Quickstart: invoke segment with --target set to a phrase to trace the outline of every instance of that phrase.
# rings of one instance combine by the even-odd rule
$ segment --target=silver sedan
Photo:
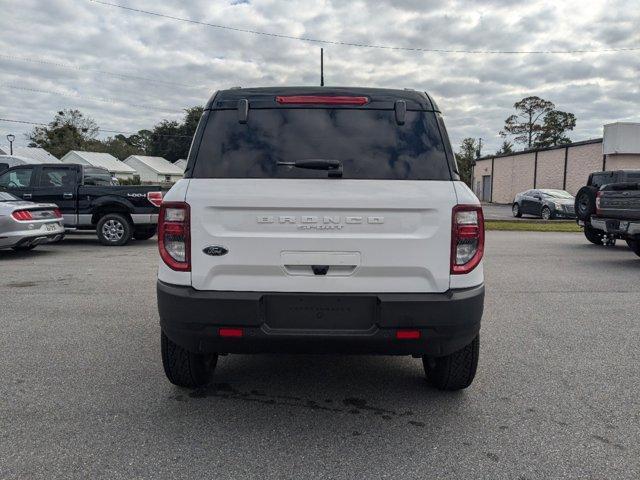
[[[0,191],[0,249],[12,248],[16,250],[30,250],[39,244],[62,239],[64,235],[64,229],[62,216],[56,204],[47,204],[24,201],[4,191]]]

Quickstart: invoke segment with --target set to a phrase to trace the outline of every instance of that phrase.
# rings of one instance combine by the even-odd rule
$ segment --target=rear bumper
[[[161,328],[172,341],[193,352],[240,353],[358,353],[404,355],[447,355],[470,343],[479,332],[484,300],[484,286],[449,291],[439,294],[394,293],[374,294],[289,294],[265,292],[248,292],[198,291],[190,287],[172,285],[157,281],[157,294]],[[242,338],[221,338],[219,332],[220,327],[234,327],[244,329]],[[421,338],[408,340],[395,338],[398,329],[418,330]],[[341,313],[335,314],[336,303],[351,328],[340,328]],[[363,321],[363,314],[356,319],[348,317],[355,310],[370,317]],[[322,324],[325,313],[329,318],[330,328]]]
[[[591,217],[590,222],[591,226],[596,229],[601,230],[607,233],[619,236],[624,238],[640,236],[640,221],[634,221],[614,219],[602,217]]]

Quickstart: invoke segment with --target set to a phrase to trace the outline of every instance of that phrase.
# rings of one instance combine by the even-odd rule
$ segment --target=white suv
[[[427,94],[418,91],[363,88],[295,87],[236,89],[217,92],[208,103],[194,138],[185,175],[164,197],[159,220],[160,263],[157,288],[162,337],[162,357],[167,379],[179,386],[196,387],[208,384],[219,354],[281,352],[411,355],[422,357],[428,381],[439,389],[454,390],[469,387],[475,375],[479,351],[479,333],[484,301],[483,270],[484,226],[480,202],[460,179],[439,108]]]

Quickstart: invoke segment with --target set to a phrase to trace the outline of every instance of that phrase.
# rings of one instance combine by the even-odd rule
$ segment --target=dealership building
[[[626,169],[640,169],[640,123],[619,123],[605,125],[603,138],[581,141],[548,148],[526,150],[505,155],[485,156],[476,160],[472,173],[472,187],[477,196],[484,202],[510,204],[517,193],[536,188],[558,189],[565,190],[574,195],[586,182],[589,174],[596,171]]]

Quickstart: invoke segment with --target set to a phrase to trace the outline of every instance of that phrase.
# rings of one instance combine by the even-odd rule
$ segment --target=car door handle
[[[73,197],[73,193],[63,193],[63,198],[66,199],[72,199]]]
[[[22,195],[24,199],[30,199],[32,198],[32,194],[30,193],[26,193]]]

